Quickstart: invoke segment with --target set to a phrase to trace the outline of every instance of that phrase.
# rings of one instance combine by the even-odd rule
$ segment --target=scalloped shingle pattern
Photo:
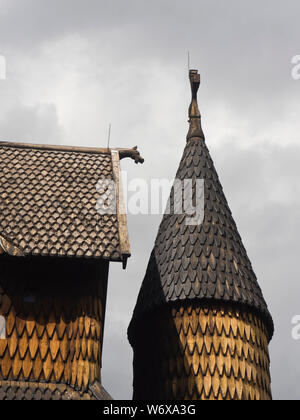
[[[43,150],[0,145],[0,234],[9,241],[26,255],[83,257],[105,258],[118,261],[122,260],[117,217],[115,214],[111,215],[100,214],[96,209],[97,201],[101,199],[108,203],[113,199],[115,193],[111,187],[97,189],[97,185],[100,180],[113,180],[113,173],[111,156],[106,154],[51,150]]]
[[[66,384],[78,390],[85,390],[96,381],[101,381],[100,373],[102,353],[105,310],[106,284],[108,262],[87,259],[83,261],[66,259],[58,259],[55,265],[50,258],[28,258],[23,260],[1,255],[0,260],[1,271],[0,292],[0,313],[6,320],[6,338],[0,340],[0,380],[10,381]],[[20,282],[20,271],[23,270],[23,276]]]
[[[18,398],[29,395],[40,395],[41,399],[86,397],[93,386],[97,392],[97,384],[101,385],[101,365],[108,269],[109,261],[99,261],[92,259],[58,259],[54,262],[50,257],[29,257],[24,259],[3,255],[0,258],[1,273],[0,290],[0,314],[6,319],[5,336],[0,341],[0,399],[12,399],[15,388]],[[6,386],[11,383],[15,384],[13,389]]]
[[[230,210],[212,160],[204,140],[191,140],[187,143],[176,177],[181,180],[193,179],[193,197],[195,193],[196,179],[204,179],[204,191],[205,197],[204,220],[201,225],[191,226],[186,224],[186,214],[165,214],[159,229],[154,248],[152,252],[145,277],[140,291],[129,332],[131,338],[131,328],[137,319],[141,317],[143,313],[165,303],[197,299],[221,302],[229,302],[247,306],[259,312],[267,322],[270,338],[273,333],[273,323],[263,296]],[[171,211],[174,206],[174,187],[170,196]]]
[[[95,382],[88,390],[79,390],[64,384],[30,382],[4,381],[0,380],[0,400],[68,400],[110,400],[112,399],[99,382]]]

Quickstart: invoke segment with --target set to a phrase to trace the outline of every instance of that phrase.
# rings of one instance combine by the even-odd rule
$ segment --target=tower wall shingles
[[[184,305],[169,305],[162,310],[156,311],[144,321],[139,343],[135,348],[134,365],[135,374],[134,383],[134,400],[141,400],[149,399],[154,400],[268,400],[272,399],[269,366],[269,358],[267,332],[263,322],[256,315],[240,310],[227,307],[214,307],[206,306],[200,307],[195,303],[188,306]],[[144,368],[146,359],[148,368]]]

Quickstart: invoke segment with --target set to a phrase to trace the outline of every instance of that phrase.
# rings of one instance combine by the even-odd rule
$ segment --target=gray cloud
[[[51,104],[42,104],[35,106],[17,106],[11,109],[5,114],[5,118],[0,119],[0,126],[1,138],[8,141],[12,140],[15,141],[31,143],[41,143],[48,144],[53,142],[54,137],[57,144],[60,144],[63,135],[62,128],[58,121],[55,105]]]

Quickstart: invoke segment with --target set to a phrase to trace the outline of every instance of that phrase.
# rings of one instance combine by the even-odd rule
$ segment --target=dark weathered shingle
[[[77,389],[69,385],[62,384],[16,381],[6,381],[0,380],[0,400],[112,400],[111,396],[106,391],[100,383],[96,382],[87,389],[85,390]]]
[[[0,235],[11,247],[15,247],[24,255],[87,257],[103,258],[119,261],[123,259],[120,243],[119,227],[117,214],[101,215],[96,208],[97,201],[101,197],[110,201],[114,195],[112,188],[97,190],[97,184],[99,180],[114,180],[114,173],[111,153],[89,153],[84,150],[58,150],[32,147],[21,147],[15,144],[0,143]]]

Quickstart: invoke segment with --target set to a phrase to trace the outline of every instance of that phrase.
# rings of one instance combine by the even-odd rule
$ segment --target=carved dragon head
[[[145,160],[142,157],[139,152],[137,146],[136,146],[131,149],[118,149],[120,158],[120,160],[126,158],[130,158],[134,160],[136,164],[140,163],[143,164]]]

